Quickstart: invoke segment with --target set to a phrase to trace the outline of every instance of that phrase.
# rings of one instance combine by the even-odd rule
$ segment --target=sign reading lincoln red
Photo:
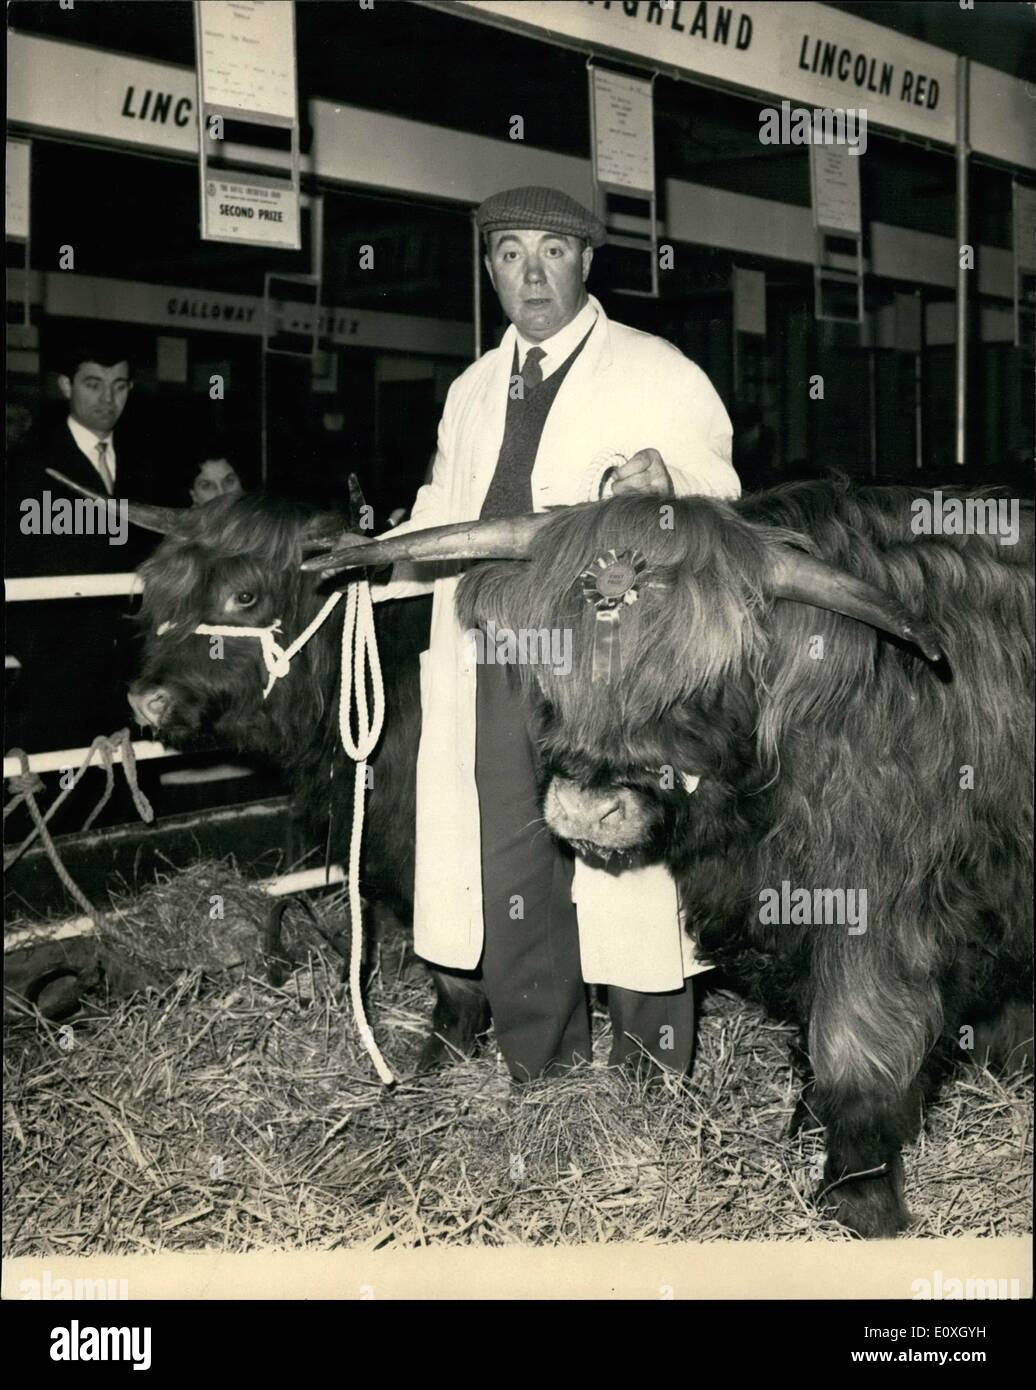
[[[748,0],[723,5],[710,0],[490,0],[451,0],[449,8],[473,18],[543,37],[560,36],[598,55],[633,56],[663,70],[818,107],[866,109],[868,123],[951,144],[955,141],[955,54],[820,3]],[[1023,82],[974,62],[971,66],[972,148],[1026,167],[1036,164],[1036,130]]]

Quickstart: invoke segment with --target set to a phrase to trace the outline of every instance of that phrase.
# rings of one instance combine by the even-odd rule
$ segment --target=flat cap
[[[595,248],[606,241],[606,229],[601,220],[585,207],[559,190],[540,186],[526,186],[499,192],[486,199],[480,206],[476,215],[477,226],[486,239],[491,231],[530,229],[582,238]]]

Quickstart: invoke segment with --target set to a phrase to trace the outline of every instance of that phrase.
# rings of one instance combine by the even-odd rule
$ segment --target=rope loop
[[[7,779],[9,791],[22,795],[37,794],[45,789],[45,784],[39,775],[30,770],[15,775]],[[16,756],[27,762],[26,756],[23,750],[13,750],[12,756]],[[5,809],[4,813],[5,817],[9,810],[13,808],[14,803],[10,803]]]
[[[121,750],[123,769],[137,812],[147,824],[154,819],[153,809],[138,784],[132,740],[128,727],[108,737],[99,736],[93,740],[81,765],[73,776],[71,783],[60,792],[45,814],[41,813],[35,797],[45,789],[45,782],[31,770],[29,757],[23,749],[12,750],[11,756],[18,759],[20,772],[7,779],[12,796],[4,808],[3,820],[20,805],[25,804],[34,828],[19,847],[4,856],[5,872],[16,863],[38,837],[58,878],[82,911],[100,925],[105,919],[80,889],[66,869],[47,826],[59,808],[79,783],[96,754],[100,756],[106,775],[104,791],[81,828],[88,830],[107,803],[113,791],[115,753]]]

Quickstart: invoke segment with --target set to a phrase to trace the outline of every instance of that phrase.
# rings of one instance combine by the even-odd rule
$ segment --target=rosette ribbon
[[[595,619],[592,657],[592,681],[611,681],[621,675],[622,665],[620,619],[623,608],[636,602],[638,598],[636,585],[639,577],[646,567],[646,559],[636,550],[618,552],[613,549],[600,554],[578,577],[584,599],[595,608]]]

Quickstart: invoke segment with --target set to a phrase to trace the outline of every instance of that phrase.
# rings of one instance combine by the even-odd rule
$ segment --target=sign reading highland
[[[866,108],[869,123],[951,144],[955,141],[955,54],[819,3],[777,3],[773,0],[735,0],[727,5],[712,0],[451,0],[450,10],[537,36],[565,39],[602,57],[634,57],[669,75],[696,75],[713,84],[727,84],[824,108]],[[1036,165],[1036,129],[1024,82],[979,64],[971,64],[971,149],[1029,168]]]

